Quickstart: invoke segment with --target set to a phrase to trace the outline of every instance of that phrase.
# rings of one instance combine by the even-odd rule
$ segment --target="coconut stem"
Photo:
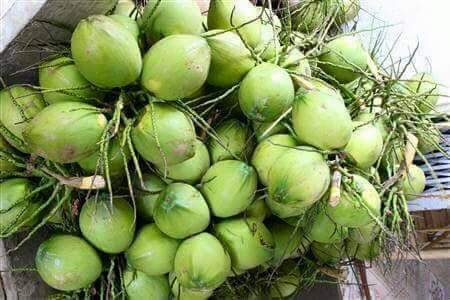
[[[314,90],[315,88],[315,87],[312,83],[298,75],[294,74],[291,74],[291,77],[296,84],[300,86],[309,91],[310,90]]]
[[[89,190],[102,189],[106,187],[105,181],[103,177],[99,175],[95,175],[86,177],[65,177],[54,172],[45,167],[41,167],[42,171],[55,178],[62,184],[70,187],[82,190]]]
[[[334,207],[338,205],[340,200],[341,193],[341,184],[342,174],[337,170],[335,170],[333,174],[330,191],[329,201],[328,202],[331,207]]]

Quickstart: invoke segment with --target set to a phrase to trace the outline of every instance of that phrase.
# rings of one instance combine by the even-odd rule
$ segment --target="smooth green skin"
[[[209,233],[203,232],[187,239],[181,243],[175,257],[174,269],[176,277],[181,287],[196,291],[214,289],[220,286],[226,279],[231,267],[230,257],[218,239]]]
[[[369,123],[375,126],[379,131],[382,137],[383,141],[386,140],[387,137],[389,133],[385,122],[385,118],[383,117],[378,117],[373,113],[367,112],[363,112],[357,116],[354,120],[354,121],[358,121],[364,123],[364,124]]]
[[[130,84],[138,79],[142,68],[142,59],[138,43],[135,37],[129,30],[119,23],[109,17],[101,15],[93,15],[79,22],[71,38],[71,50],[73,58],[78,69],[85,78],[95,85],[106,88],[122,87]]]
[[[251,163],[256,170],[258,174],[259,181],[267,187],[268,183],[269,172],[272,166],[281,155],[286,151],[293,147],[297,146],[297,142],[291,135],[287,134],[277,134],[269,137],[260,142],[255,149],[252,156]]]
[[[349,239],[357,243],[359,243],[363,244],[368,243],[375,239],[379,233],[380,233],[381,229],[376,223],[373,222],[366,225],[356,228],[350,228],[348,232],[349,232]]]
[[[19,169],[16,165],[6,159],[0,157],[0,171],[7,172],[15,171]],[[0,150],[5,152],[9,154],[14,154],[15,152],[11,145],[9,145],[7,141],[0,134]]]
[[[381,155],[383,147],[383,138],[378,128],[371,124],[367,124],[363,122],[353,122],[354,130],[350,139],[344,150],[349,156],[351,160],[355,165],[361,169],[365,170],[371,167],[378,160]]]
[[[339,225],[334,222],[327,216],[325,212],[320,212],[316,217],[307,235],[310,240],[322,243],[331,243],[342,242],[348,235],[348,229]]]
[[[224,88],[229,88],[241,81],[248,72],[254,67],[256,63],[251,54],[237,34],[233,32],[221,32],[221,30],[211,30],[204,34],[211,49],[211,65],[207,79],[207,83],[213,86]]]
[[[349,257],[354,259],[355,258],[361,260],[371,260],[379,256],[380,252],[380,246],[378,242],[377,241],[366,243],[357,243],[351,240],[346,240],[346,244],[345,245],[346,249],[346,253],[348,253]]]
[[[281,275],[275,279],[273,284],[270,289],[270,295],[271,299],[285,299],[290,296],[296,292],[300,284],[300,278],[301,274],[296,262],[292,260],[288,260],[281,265],[277,271]]]
[[[439,90],[439,86],[431,75],[426,73],[417,73],[406,82],[406,86],[415,94],[423,96],[420,98],[420,102],[418,102],[419,108],[422,112],[426,113],[434,110],[436,104],[439,98],[440,91]]]
[[[167,276],[149,276],[142,272],[129,269],[124,272],[123,275],[124,284],[128,300],[141,300],[145,299],[158,300],[165,300],[169,299],[170,293],[170,289],[169,282]]]
[[[269,216],[270,216],[270,211],[269,207],[265,204],[264,198],[260,197],[262,198],[258,198],[251,203],[247,208],[245,212],[243,213],[245,217],[252,218],[256,219],[262,222]]]
[[[109,15],[110,18],[119,23],[130,32],[133,37],[138,41],[139,41],[140,30],[138,25],[136,21],[130,17],[121,15],[113,14],[114,15]]]
[[[418,139],[419,139],[418,144],[418,150],[423,154],[425,154],[438,150],[437,144],[438,145],[444,140],[440,132],[435,126],[430,124],[428,135],[431,135],[425,139],[424,138],[419,136]]]
[[[278,134],[287,133],[288,131],[287,127],[285,126],[280,122],[277,123],[270,131],[266,132],[269,127],[271,127],[273,123],[274,122],[264,122],[252,121],[252,124],[253,130],[258,142],[261,142],[265,139],[273,135]]]
[[[278,158],[272,166],[269,173],[268,182],[269,195],[270,199],[280,204],[297,205],[298,208],[305,208],[310,206],[321,198],[328,189],[330,182],[330,170],[324,159],[320,153],[314,151],[314,149],[309,147],[300,147],[297,149],[292,149],[285,152]]]
[[[135,189],[135,195],[136,207],[137,213],[140,219],[148,222],[153,220],[153,211],[154,205],[158,198],[160,194],[165,188],[168,185],[156,175],[148,173],[143,174],[143,178],[144,188],[142,187],[139,179],[136,179],[134,183]]]
[[[352,186],[353,184],[355,190],[359,192],[359,199],[355,196],[346,191],[342,191],[339,203],[334,207],[328,206],[326,211],[328,216],[336,223],[342,226],[355,228],[356,227],[360,227],[368,224],[373,221],[373,217],[380,217],[381,201],[378,193],[375,189],[366,179],[358,175],[353,175]]]
[[[253,68],[245,77],[241,83],[239,90],[239,103],[242,111],[250,120],[254,120],[262,122],[274,121],[292,105],[295,94],[294,85],[288,73],[283,69],[274,64],[264,63]]]
[[[233,160],[221,161],[213,165],[206,173],[202,179],[201,190],[208,203],[213,215],[222,218],[233,216],[243,212],[252,203],[256,190],[258,181],[256,172],[252,167],[241,161]]]
[[[274,255],[270,263],[275,266],[279,264],[286,259],[298,257],[306,252],[310,243],[303,235],[300,228],[295,231],[295,227],[291,226],[284,222],[280,221],[274,221],[268,224],[268,228],[270,231],[273,237],[275,247],[274,250]]]
[[[29,153],[30,150],[22,142],[24,141],[22,133],[30,120],[45,107],[42,95],[38,92],[28,87],[18,85],[14,85],[0,91],[0,123],[9,131],[10,135],[6,134],[2,131],[3,137],[14,147],[22,152]],[[21,111],[21,109],[25,115],[23,117]]]
[[[78,237],[70,235],[53,235],[40,245],[37,251],[35,260],[36,268],[41,278],[51,287],[63,291],[72,291],[89,287],[100,275],[102,271],[102,263],[100,258],[95,249],[82,239]]]
[[[311,75],[311,68],[309,64],[308,60],[302,52],[295,47],[290,47],[285,55],[281,56],[279,63],[280,67],[287,69],[294,72],[298,75],[302,75],[310,77]],[[297,84],[295,88],[298,88]]]
[[[141,78],[141,85],[160,99],[169,100],[177,100],[187,98],[202,87],[206,81],[211,63],[211,50],[204,38],[198,36],[181,34],[169,36],[159,41],[151,47],[144,57],[143,62],[143,70]]]
[[[125,167],[120,147],[120,139],[117,137],[110,141],[109,145],[108,154],[108,160],[109,172],[111,179],[116,180],[122,178],[126,175],[125,171]],[[78,163],[85,173],[91,175],[95,174],[95,172],[100,173],[102,165],[98,164],[100,157],[100,151],[98,148],[94,153],[87,157],[78,161]],[[129,148],[125,146],[123,150],[127,161],[131,158]]]
[[[173,271],[175,255],[180,244],[180,241],[172,238],[163,233],[157,226],[156,224],[149,224],[142,227],[137,234],[135,240],[125,253],[128,263],[134,268],[144,273],[149,276],[156,276],[165,274]]]
[[[220,240],[231,257],[232,267],[239,270],[248,270],[270,261],[274,256],[275,251],[274,250],[275,243],[271,233],[262,222],[255,219],[247,218],[239,218],[237,219],[229,219],[222,221],[215,226],[215,235]]]
[[[79,221],[81,231],[85,239],[98,249],[105,253],[112,254],[120,253],[129,248],[133,240],[135,231],[135,222],[133,208],[124,198],[113,198],[112,205],[110,199],[107,197],[97,199],[93,197],[86,201],[81,210]]]
[[[313,242],[311,245],[311,249],[313,254],[321,263],[330,265],[334,265],[338,263],[345,254],[345,248],[343,243],[331,243],[329,244],[325,243]]]
[[[129,17],[133,19],[138,15],[136,8],[135,2],[132,0],[118,0],[115,8],[113,12],[115,16],[116,15],[120,15]]]
[[[78,70],[73,61],[73,60],[67,57],[60,57],[41,64],[39,68],[39,84],[44,89],[42,93],[45,100],[50,104],[61,102],[93,102],[102,100],[103,96],[102,92],[93,89],[91,83],[84,78]],[[57,92],[45,92],[46,89],[52,90],[57,89],[63,91]]]
[[[154,43],[163,38],[171,35],[182,34],[200,35],[203,32],[201,11],[195,1],[189,0],[164,0],[160,1],[156,0],[150,0],[145,7],[141,22],[142,24],[142,29],[146,35],[150,43]],[[158,6],[155,11],[155,5],[159,5]]]
[[[213,290],[206,289],[204,290],[193,290],[187,289],[181,286],[180,285],[178,280],[177,280],[175,272],[173,272],[169,274],[169,281],[171,288],[172,293],[177,300],[205,300],[212,296],[213,292]]]
[[[32,202],[33,198],[23,199],[33,190],[34,186],[33,183],[27,179],[21,178],[15,178],[11,179],[8,179],[0,183],[0,210],[2,211],[0,214],[0,233],[6,233],[10,230],[12,226],[20,224],[27,219],[40,207],[39,203]],[[25,229],[34,225],[37,221],[39,217],[35,217],[19,229]]]
[[[216,137],[221,141],[219,142],[211,137],[208,144],[208,147],[212,163],[215,163],[220,161],[238,158],[243,160],[253,151],[253,142],[251,129],[245,124],[236,119],[229,119],[220,124],[216,129]]]
[[[402,178],[400,182],[400,186],[407,200],[413,200],[421,195],[425,188],[426,182],[426,178],[423,170],[416,165],[413,164],[409,166],[406,176]]]
[[[153,218],[161,231],[173,238],[182,239],[200,232],[206,229],[210,222],[210,214],[208,206],[201,193],[196,189],[188,184],[180,183],[172,183],[161,193],[155,204],[153,212]]]
[[[351,118],[349,113],[340,97],[318,90],[312,90],[308,92],[298,94],[294,101],[292,115],[292,122],[294,130],[299,140],[323,150],[339,149],[345,147],[349,141],[351,137],[353,129]]]
[[[97,150],[100,139],[107,122],[106,117],[93,106],[84,103],[76,102],[59,102],[46,107],[33,118],[27,125],[23,133],[23,137],[29,148],[32,152],[40,156],[55,162],[64,163],[70,163],[77,162],[89,156]]]
[[[254,20],[256,20],[238,29],[239,32],[250,47],[256,47],[261,39],[261,26],[262,28],[261,20],[257,18],[260,14],[255,6],[247,0],[232,0],[228,1],[216,0],[211,0],[208,15],[208,29],[222,29],[226,30]]]
[[[359,77],[361,72],[367,69],[370,57],[368,53],[364,48],[361,42],[355,38],[350,36],[344,36],[335,39],[329,42],[325,45],[322,53],[319,57],[319,66],[324,72],[333,77],[341,83],[348,83]]]
[[[194,125],[187,115],[173,107],[167,104],[159,103],[153,103],[146,106],[142,111],[135,126],[132,130],[132,140],[135,147],[139,154],[146,160],[160,166],[168,166],[180,163],[195,156],[195,145],[196,137]]]
[[[210,166],[210,160],[209,153],[207,148],[200,140],[196,140],[195,145],[195,155],[191,158],[181,163],[170,166],[160,168],[159,171],[162,175],[166,174],[167,178],[171,180],[185,182],[185,183],[194,184],[199,182]]]
[[[273,200],[268,197],[265,201],[271,212],[273,214],[282,219],[287,218],[299,216],[305,213],[309,206],[305,208],[305,204],[302,202],[284,203],[280,203]]]
[[[274,33],[274,28],[270,25],[261,25],[261,40],[257,46],[254,50],[264,61],[268,61],[274,58],[280,50],[281,48],[280,42],[278,38],[276,33]]]

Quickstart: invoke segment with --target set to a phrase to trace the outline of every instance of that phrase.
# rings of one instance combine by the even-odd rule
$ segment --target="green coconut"
[[[257,175],[255,171],[252,167],[241,161],[233,160],[221,161],[211,166],[202,179],[201,184],[201,190],[207,201],[213,215],[222,218],[236,215],[242,212],[252,203],[257,187]]]
[[[381,160],[381,164],[386,168],[388,169],[393,168],[397,168],[404,159],[405,157],[405,149],[406,147],[404,142],[400,140],[393,138],[395,139],[391,139],[389,143],[387,144]]]
[[[440,149],[439,145],[444,139],[440,131],[435,125],[435,124],[430,123],[428,128],[427,126],[427,131],[426,135],[419,135],[418,138],[418,149],[422,154],[426,154]]]
[[[299,140],[323,150],[328,150],[337,149],[345,147],[351,138],[353,128],[350,115],[339,95],[319,90],[311,90],[307,92],[298,94],[294,101],[292,115],[292,122],[294,130]]]
[[[122,179],[126,175],[125,170],[124,159],[121,151],[120,142],[121,142],[120,137],[116,137],[110,141],[107,155],[109,172],[110,176],[113,181]],[[104,172],[101,172],[102,164],[100,161],[100,148],[94,152],[94,153],[87,157],[78,161],[78,163],[85,173],[91,175],[96,174],[104,174]],[[123,152],[127,161],[131,158],[129,148],[124,146]]]
[[[313,148],[307,147],[301,147],[285,151],[275,162],[272,166],[269,172],[268,181],[269,196],[271,200],[278,203],[288,205],[293,205],[299,209],[308,207],[320,199],[328,189],[330,182],[330,170],[322,155]]]
[[[364,178],[358,175],[352,175],[351,182],[352,190],[348,191],[344,189],[341,192],[341,196],[338,204],[335,206],[328,205],[327,210],[327,215],[336,223],[342,226],[349,227],[360,227],[368,224],[374,220],[372,219],[380,216],[381,202],[379,195],[375,188]]]
[[[196,2],[192,0],[150,0],[146,4],[141,21],[142,26],[141,27],[146,35],[148,40],[152,43],[171,35],[181,34],[200,35],[202,32],[202,17],[201,12]]]
[[[65,57],[60,57],[43,63],[39,67],[39,84],[43,90],[42,95],[49,104],[68,101],[75,102],[93,102],[102,100],[103,96],[103,93],[92,86],[90,82],[85,79],[78,70],[71,58]]]
[[[28,148],[24,143],[22,133],[29,121],[40,111],[45,107],[42,95],[34,89],[19,85],[14,85],[4,89],[0,93],[0,122],[2,126],[2,136],[14,147],[23,152],[29,152]]]
[[[202,290],[193,290],[185,288],[180,285],[175,273],[173,272],[169,274],[169,281],[171,288],[173,296],[174,294],[175,299],[182,300],[206,300],[213,295],[213,290],[208,289]]]
[[[305,204],[301,201],[297,202],[285,203],[280,203],[268,197],[267,199],[266,197],[266,203],[270,210],[272,214],[273,214],[280,218],[284,219],[294,217],[296,217],[304,214],[309,207],[309,206],[305,207]]]
[[[146,173],[142,175],[144,187],[142,187],[140,180],[136,179],[134,182],[135,194],[135,198],[137,214],[141,220],[145,221],[149,221],[153,220],[153,209],[156,202],[160,194],[165,188],[167,184],[156,175],[150,173]]]
[[[107,123],[106,117],[95,107],[88,104],[77,102],[59,102],[46,107],[33,118],[27,125],[23,132],[23,137],[29,148],[33,153],[55,162],[64,163],[68,163],[77,162],[89,156],[96,151],[104,129]]]
[[[314,31],[318,31],[322,26],[326,26],[326,22],[327,18],[333,15],[332,5],[329,0],[323,1],[302,1],[297,5],[292,7],[291,9],[293,13],[291,17],[292,27],[297,30],[303,32],[310,33]]]
[[[270,295],[271,299],[286,299],[291,296],[299,289],[300,285],[300,280],[301,276],[299,268],[297,264],[294,260],[286,260],[277,270],[278,276],[271,285],[270,290]]]
[[[168,166],[180,163],[195,156],[195,144],[196,138],[195,129],[192,122],[186,114],[167,104],[159,103],[151,103],[142,110],[138,118],[136,125],[132,130],[132,140],[135,147],[138,152],[144,159],[153,163],[159,166]]]
[[[313,242],[311,245],[311,249],[313,254],[321,263],[330,265],[334,265],[338,263],[342,258],[345,254],[345,248],[343,243],[325,243]]]
[[[302,52],[295,47],[289,47],[284,55],[281,56],[279,63],[280,67],[287,69],[293,72],[297,75],[301,75],[309,77],[311,76],[311,68],[309,64],[308,60]]]
[[[264,11],[261,16],[261,19],[262,25],[269,25],[274,29],[277,34],[282,31],[282,24],[279,18],[271,9],[259,6],[257,7],[256,8],[259,15],[263,9]]]
[[[349,232],[349,239],[357,243],[362,243],[360,244],[368,243],[375,239],[378,235],[380,233],[381,229],[377,223],[373,222],[372,222],[368,224],[357,228],[350,228],[348,232]]]
[[[158,98],[166,100],[178,100],[188,97],[201,88],[206,81],[211,63],[211,51],[205,39],[199,36],[180,34],[169,36],[161,40],[151,47],[144,57],[143,62],[143,70],[141,78],[141,83],[143,87],[151,92]]]
[[[170,288],[167,276],[149,276],[142,272],[135,270],[127,269],[123,274],[123,280],[127,297],[127,299],[132,300],[153,299],[151,300],[165,300],[169,299],[170,292]]]
[[[167,166],[166,168],[162,167],[159,170],[160,174],[165,175],[168,179],[176,181],[180,181],[192,184],[198,183],[206,172],[210,166],[210,160],[209,153],[207,148],[200,140],[196,140],[195,145],[195,155],[191,158],[185,161],[175,165]]]
[[[374,259],[379,256],[380,252],[380,245],[378,241],[375,241],[367,243],[357,243],[351,240],[347,240],[345,246],[345,250],[348,255],[351,259],[355,258],[361,260],[370,260]]]
[[[85,288],[89,288],[92,283],[99,278],[102,271],[102,263],[100,258],[95,249],[82,239],[78,237],[70,235],[54,235],[40,245],[37,251],[35,259],[36,268],[41,278],[51,287],[63,291],[73,291]]]
[[[421,195],[425,189],[426,182],[426,178],[424,173],[422,169],[416,165],[411,164],[408,168],[406,175],[401,179],[400,183],[400,187],[404,194],[407,200],[413,200]]]
[[[358,167],[365,170],[369,168],[378,160],[382,153],[383,147],[383,138],[379,130],[376,126],[362,122],[358,121],[353,122],[354,130],[350,139],[344,150],[348,155],[351,161]]]
[[[249,0],[233,0],[229,1],[215,0],[211,0],[208,15],[208,29],[222,29],[226,30],[235,27],[242,26],[237,30],[250,47],[256,47],[261,39],[261,21],[258,17],[261,15],[256,7]]]
[[[368,112],[361,112],[354,120],[354,121],[358,121],[364,123],[364,124],[369,123],[374,125],[379,131],[382,137],[383,141],[387,138],[388,134],[389,134],[386,122],[386,116],[377,116],[376,114]]]
[[[271,265],[277,265],[286,259],[299,257],[307,252],[310,243],[308,239],[304,235],[302,232],[302,229],[292,226],[282,221],[275,221],[268,224],[268,228],[272,234],[274,242],[274,255],[271,261]]]
[[[276,161],[284,152],[297,146],[297,142],[291,135],[285,134],[277,134],[269,137],[260,142],[255,149],[252,156],[251,163],[256,170],[258,174],[259,181],[263,184],[267,186],[269,174],[269,172],[272,166]]]
[[[211,137],[208,144],[208,147],[212,163],[215,163],[219,161],[238,158],[245,160],[249,156],[253,149],[253,142],[251,129],[245,124],[236,119],[230,119],[221,123],[216,129],[216,138]]]
[[[35,198],[31,197],[25,198],[31,193],[34,188],[33,183],[27,179],[23,178],[14,178],[12,179],[7,179],[0,183],[0,233],[5,234],[13,228],[11,227],[21,224],[23,225],[18,230],[22,230],[33,226],[38,221],[38,216],[33,217],[32,219],[26,222],[36,211],[40,205]]]
[[[315,217],[307,235],[310,240],[322,243],[331,243],[342,242],[348,235],[348,229],[337,224],[327,216],[326,212],[321,212]]]
[[[0,156],[0,171],[3,172],[10,172],[15,171],[19,169],[20,168],[6,158],[2,156]],[[0,151],[2,151],[2,153],[9,154],[15,154],[15,151],[9,143],[0,135]]]
[[[246,217],[253,218],[258,220],[262,222],[269,216],[270,216],[270,210],[268,206],[267,206],[263,197],[260,197],[256,199],[247,207],[248,208],[244,211],[243,216]]]
[[[108,16],[112,19],[120,24],[130,32],[135,39],[139,42],[140,32],[139,26],[135,20],[127,16],[113,14],[113,15]]]
[[[274,248],[275,244],[271,233],[262,222],[255,219],[247,218],[239,218],[237,219],[228,219],[220,222],[215,225],[215,234],[220,241],[221,241],[231,257],[232,267],[238,270],[248,270],[268,262],[274,257]]]
[[[191,290],[196,291],[212,290],[218,287],[226,280],[227,276],[230,272],[230,257],[218,239],[209,233],[203,232],[187,239],[182,242],[176,254],[174,265],[174,269],[176,277],[181,287]]]
[[[254,50],[257,55],[259,55],[262,60],[267,61],[271,60],[278,54],[281,49],[280,40],[279,42],[278,36],[272,25],[261,25],[261,40],[257,46]]]
[[[239,91],[239,101],[241,109],[247,118],[261,122],[274,121],[292,105],[295,94],[294,85],[288,73],[282,68],[276,65],[268,63],[263,63],[253,68],[245,77],[241,83]]]
[[[138,12],[134,1],[132,0],[118,0],[118,1],[113,12],[116,15],[120,15],[129,17],[133,19],[138,15]]]
[[[434,110],[437,102],[439,98],[440,93],[438,84],[430,74],[424,73],[419,73],[410,78],[406,83],[407,88],[414,94],[418,96],[416,98],[417,103],[416,103],[421,111],[426,113]]]
[[[319,58],[320,61],[319,66],[324,72],[333,77],[341,83],[348,83],[359,77],[361,73],[366,71],[370,64],[373,64],[369,54],[358,39],[347,35],[334,39],[326,44],[323,49],[322,53]]]
[[[135,222],[133,208],[124,198],[113,198],[112,204],[109,197],[103,196],[98,197],[92,197],[86,201],[81,210],[79,221],[80,229],[85,239],[98,249],[105,253],[114,254],[120,253],[126,250],[131,244],[133,240],[135,231]]]
[[[212,30],[204,34],[205,37],[211,49],[211,65],[207,79],[207,83],[213,86],[225,88],[231,87],[241,81],[244,76],[254,67],[256,63],[251,54],[237,34],[233,32],[224,32],[220,30]]]
[[[92,83],[98,86],[108,88],[122,87],[130,84],[138,79],[142,68],[142,59],[138,43],[135,37],[129,30],[116,21],[106,16],[100,15],[93,15],[79,22],[71,38],[71,51],[76,66],[83,76]]]
[[[161,193],[158,199],[154,204],[153,217],[160,230],[171,237],[175,238],[182,239],[205,230],[208,226],[210,221],[210,214],[208,206],[201,193],[196,189],[188,184],[180,183],[172,183]]]
[[[269,137],[276,134],[287,133],[288,131],[287,127],[282,123],[278,121],[274,126],[272,125],[276,122],[264,122],[252,121],[252,124],[253,130],[258,142],[260,142]],[[269,130],[267,129],[272,128]]]
[[[156,224],[149,224],[142,227],[138,232],[134,241],[125,253],[128,263],[134,268],[144,273],[149,276],[156,276],[165,274],[171,272],[173,269],[175,256],[180,243],[180,241],[172,238],[160,231]]]
[[[334,4],[337,9],[336,22],[340,25],[348,22],[354,19],[358,14],[360,10],[360,1],[358,0],[333,0],[332,3],[335,3]]]

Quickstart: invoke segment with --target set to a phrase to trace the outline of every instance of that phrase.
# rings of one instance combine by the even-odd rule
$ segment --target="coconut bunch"
[[[272,7],[271,1],[256,6],[248,0],[211,1],[206,12],[191,0],[150,0],[145,3],[120,0],[108,15],[93,15],[79,22],[70,40],[70,56],[49,56],[39,66],[39,85],[24,84],[5,87],[0,93],[1,151],[0,233],[3,238],[26,230],[25,238],[12,251],[16,250],[45,224],[56,232],[36,252],[36,270],[47,284],[66,295],[106,298],[115,297],[132,299],[289,298],[311,285],[321,273],[340,277],[341,267],[355,260],[375,260],[397,250],[414,251],[414,225],[406,205],[425,189],[425,173],[411,162],[417,152],[421,158],[426,152],[440,150],[441,137],[435,120],[446,117],[435,112],[439,86],[429,74],[420,73],[405,81],[402,72],[391,72],[350,32],[344,32],[346,24],[357,17],[360,2],[353,0],[301,1]]]

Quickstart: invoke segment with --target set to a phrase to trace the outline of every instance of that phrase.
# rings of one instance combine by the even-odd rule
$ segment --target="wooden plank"
[[[15,283],[12,273],[8,271],[11,270],[11,265],[9,261],[9,256],[6,255],[6,251],[4,241],[0,239],[0,269],[1,271],[0,275],[2,291],[4,294],[4,299],[9,299],[13,300],[18,299],[17,289]]]

